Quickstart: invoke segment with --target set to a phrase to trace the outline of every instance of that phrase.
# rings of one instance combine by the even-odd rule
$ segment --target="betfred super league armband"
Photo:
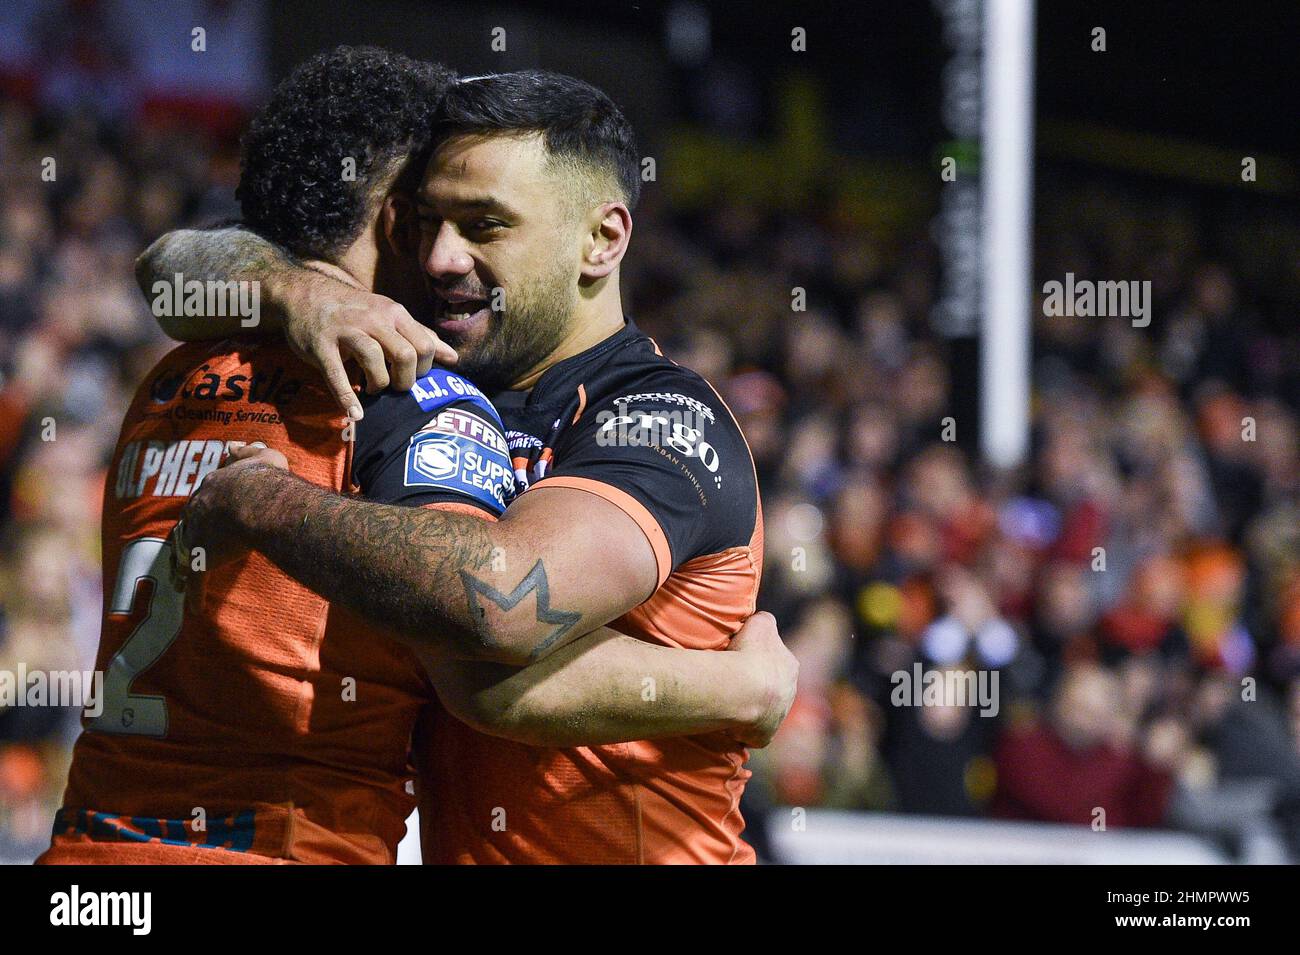
[[[469,402],[480,409],[504,431],[500,417],[494,406],[476,386],[461,376],[442,368],[434,368],[417,380],[410,392],[422,411],[429,412],[457,402]]]
[[[467,496],[500,515],[513,495],[514,481],[508,448],[497,412],[485,396],[466,379],[442,369],[436,369],[421,378],[410,392],[423,411],[437,411],[437,415],[409,439],[405,462],[404,485],[409,488],[437,489]]]

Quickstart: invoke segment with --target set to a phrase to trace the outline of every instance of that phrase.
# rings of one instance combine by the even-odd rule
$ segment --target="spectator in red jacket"
[[[1162,824],[1173,786],[1173,777],[1118,742],[1125,735],[1121,687],[1114,673],[1092,664],[1081,664],[1066,670],[1053,695],[1050,719],[1045,725],[1009,730],[1000,742],[996,756],[998,782],[993,807],[994,814],[1009,819],[1094,825],[1098,828],[1153,827]]]

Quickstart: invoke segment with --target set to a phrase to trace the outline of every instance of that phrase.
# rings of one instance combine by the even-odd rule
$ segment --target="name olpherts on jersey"
[[[132,499],[147,495],[158,497],[184,497],[190,495],[206,475],[217,469],[228,450],[243,446],[246,442],[215,439],[189,439],[169,442],[157,440],[131,441],[123,449],[116,473],[114,492],[118,499]]]
[[[51,897],[50,924],[56,926],[130,926],[134,935],[148,935],[151,930],[151,916],[152,900],[151,893],[146,891],[96,892],[82,892],[75,883],[68,892],[56,892]]]

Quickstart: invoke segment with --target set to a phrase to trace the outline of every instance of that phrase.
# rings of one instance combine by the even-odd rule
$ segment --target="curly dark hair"
[[[455,80],[455,74],[440,65],[420,61],[376,47],[341,46],[306,60],[275,88],[270,99],[253,119],[242,141],[240,182],[236,193],[246,225],[301,257],[333,258],[353,243],[365,226],[375,191],[398,164],[404,164],[399,173],[419,174],[419,155],[427,150],[435,111],[442,96]],[[355,161],[355,178],[345,177],[346,159]]]

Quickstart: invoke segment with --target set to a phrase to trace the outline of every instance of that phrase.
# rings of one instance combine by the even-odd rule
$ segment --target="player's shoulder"
[[[243,400],[273,403],[291,403],[296,397],[321,396],[328,394],[315,371],[294,353],[282,339],[227,339],[182,343],[165,353],[146,374],[137,391],[137,397],[159,406],[179,400]]]
[[[466,377],[448,369],[435,367],[417,379],[412,388],[405,392],[385,391],[373,396],[362,396],[367,418],[373,413],[388,421],[396,422],[414,417],[424,417],[452,405],[471,406],[478,409],[499,424],[500,420],[495,408],[485,394]]]
[[[748,449],[739,426],[716,388],[699,373],[664,356],[652,339],[640,334],[613,356],[589,388],[588,403],[593,412],[594,426],[608,430],[652,419],[662,424],[679,425],[684,432],[703,436],[716,447],[735,448],[748,461]]]
[[[564,447],[557,447],[555,474],[587,477],[609,484],[631,495],[653,515],[668,541],[674,568],[693,558],[749,544],[759,519],[758,488],[752,458],[741,430],[716,389],[698,372],[669,360],[646,336],[630,336],[586,378],[587,401]]]
[[[124,416],[118,442],[121,448],[133,442],[161,442],[165,452],[187,462],[199,449],[258,441],[285,450],[295,471],[305,467],[315,476],[331,472],[347,441],[344,416],[317,371],[297,357],[282,341],[231,340],[187,343],[168,351],[143,378]]]
[[[477,440],[494,446],[504,440],[495,440],[502,430],[501,418],[487,396],[464,376],[444,368],[434,368],[418,378],[411,389],[401,392],[388,390],[372,395],[361,395],[365,414],[357,429],[359,441],[358,450],[368,447],[383,448],[404,444],[419,431],[438,428],[440,420],[445,427],[466,431]]]
[[[500,514],[514,489],[513,471],[500,417],[490,400],[468,378],[446,369],[436,368],[419,377],[411,389],[404,392],[388,391],[363,398],[364,416],[356,427],[353,479],[367,497],[389,503],[432,503],[465,497],[492,514]]]
[[[693,370],[670,363],[641,366],[636,373],[613,380],[600,389],[600,394],[591,396],[605,404],[633,407],[653,406],[688,410],[708,425],[731,420],[718,393],[707,380]]]
[[[217,468],[228,448],[258,440],[287,454],[292,471],[321,484],[338,482],[346,453],[342,414],[314,371],[282,344],[224,341],[186,343],[168,351],[144,377],[121,424],[110,473],[109,494],[124,505],[146,498],[171,505],[192,492],[204,476]]]

